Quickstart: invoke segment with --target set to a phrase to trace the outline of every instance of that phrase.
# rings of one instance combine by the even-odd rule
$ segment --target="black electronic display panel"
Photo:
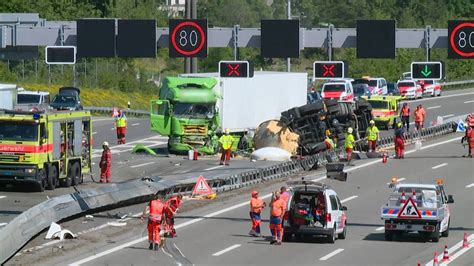
[[[261,20],[261,55],[266,58],[299,58],[300,51],[299,36],[299,32],[300,24],[299,20]]]
[[[76,47],[72,46],[48,46],[46,47],[45,58],[46,64],[75,64],[76,60]]]
[[[453,59],[474,59],[474,20],[449,20],[448,23],[448,58]]]
[[[220,61],[219,64],[219,69],[220,77],[237,78],[244,78],[253,77],[254,75],[254,69],[253,64],[247,61]]]
[[[116,46],[117,52],[117,56],[126,58],[133,57],[147,57],[156,58],[156,20],[118,20],[118,32]]]
[[[82,19],[77,21],[77,51],[78,57],[84,58],[85,57],[115,57],[115,19]]]
[[[313,65],[314,78],[317,79],[325,79],[344,78],[347,73],[348,73],[347,68],[347,64],[346,64],[342,61],[315,61]]]
[[[207,29],[207,19],[169,19],[169,57],[207,57],[208,48],[207,46],[208,42]]]
[[[357,38],[357,58],[395,58],[395,20],[357,20],[357,28],[356,32]]]

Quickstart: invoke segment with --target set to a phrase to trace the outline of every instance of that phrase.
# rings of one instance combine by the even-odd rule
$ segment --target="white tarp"
[[[287,151],[283,149],[275,147],[267,147],[256,150],[252,153],[251,158],[255,160],[259,160],[278,161],[289,161],[291,156],[291,154]]]

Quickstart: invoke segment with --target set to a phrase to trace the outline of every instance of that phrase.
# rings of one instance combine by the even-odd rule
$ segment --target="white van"
[[[336,99],[340,101],[353,101],[354,99],[354,91],[352,85],[352,83],[348,80],[334,80],[336,81],[331,81],[323,84],[321,91],[321,95],[323,99]]]

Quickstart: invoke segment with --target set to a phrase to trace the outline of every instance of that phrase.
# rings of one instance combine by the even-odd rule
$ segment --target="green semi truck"
[[[281,112],[295,106],[300,106],[306,104],[307,82],[307,73],[269,72],[259,71],[251,78],[220,78],[217,73],[184,74],[177,77],[166,77],[161,84],[158,99],[151,100],[151,108],[150,112],[151,130],[163,136],[168,136],[168,152],[182,154],[194,149],[203,154],[216,154],[218,150],[218,135],[226,129],[230,129],[231,133],[237,140],[233,145],[234,151],[238,144],[238,140],[250,129],[257,128],[261,123],[271,119],[279,119]]]

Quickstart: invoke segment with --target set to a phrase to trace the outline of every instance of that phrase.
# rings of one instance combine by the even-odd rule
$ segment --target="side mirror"
[[[341,206],[340,210],[347,211],[347,207],[345,206]]]
[[[449,204],[450,203],[454,203],[454,200],[452,195],[448,195],[448,198],[447,203]]]

